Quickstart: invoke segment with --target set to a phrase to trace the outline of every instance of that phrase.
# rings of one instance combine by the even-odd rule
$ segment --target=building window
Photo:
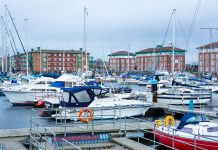
[[[68,57],[70,57],[70,54],[67,54]]]
[[[59,62],[60,61],[63,59],[59,58]]]
[[[211,54],[211,58],[214,59],[215,59],[215,54]]]

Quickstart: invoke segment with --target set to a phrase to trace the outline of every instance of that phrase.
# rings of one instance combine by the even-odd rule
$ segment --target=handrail
[[[200,135],[191,133],[187,133],[183,131],[170,127],[167,127],[170,129],[181,132],[185,133],[190,135],[197,136],[205,138],[209,140],[214,140],[212,141],[218,142],[218,139],[213,139],[209,138],[214,136],[206,135]],[[142,119],[139,119],[139,120],[143,121],[147,121],[146,122],[151,124],[155,126],[155,123],[154,122],[150,122],[146,120]],[[138,118],[130,117],[126,117],[129,118],[133,119],[138,120]]]
[[[65,142],[70,145],[74,148],[76,148],[78,150],[82,150],[82,149],[72,143],[68,141],[64,138],[62,138],[62,142]],[[63,143],[62,145],[62,150],[63,150]]]
[[[150,133],[154,133],[153,131],[145,130],[147,129],[142,129],[135,127],[131,125],[125,125],[131,127],[135,129],[137,129],[143,131],[143,134],[145,132]],[[167,136],[155,133],[156,135],[159,135],[169,139],[171,139],[173,138],[171,138]],[[164,144],[154,141],[157,143],[161,145],[167,146],[167,147],[172,148],[174,147],[170,147]],[[173,139],[175,141],[183,143],[185,142],[184,141],[176,140],[178,139]],[[186,144],[190,146],[193,146],[194,148],[194,146],[195,145],[188,143],[184,143]],[[204,150],[204,148],[197,146],[195,146],[197,148],[199,148],[203,150]],[[152,139],[151,141],[153,141]]]
[[[150,131],[141,127],[140,128],[140,123],[147,123],[149,126],[154,127],[155,127],[155,123],[147,121],[147,120],[139,118],[131,117],[126,117],[122,119],[120,117],[120,113],[121,109],[117,111],[117,114],[109,115],[102,115],[105,113],[101,113],[97,115],[94,114],[95,117],[99,117],[99,119],[100,120],[96,121],[93,120],[88,123],[81,123],[80,121],[75,121],[72,123],[66,123],[66,119],[67,119],[65,114],[60,114],[61,119],[65,120],[63,123],[62,120],[60,124],[56,124],[56,127],[65,127],[65,131],[63,132],[67,132],[66,128],[68,127],[70,128],[74,126],[78,127],[82,129],[85,127],[89,128],[91,130],[90,131],[94,132],[95,126],[101,125],[105,123],[105,122],[110,123],[115,125],[118,130],[122,132],[125,131],[126,134],[127,129],[125,128],[129,127],[135,129],[133,130],[138,130],[138,132],[141,132],[146,133],[144,132],[150,133],[154,133],[153,131]],[[50,129],[46,127],[44,127],[35,120],[40,119],[37,117],[35,117],[31,119],[32,126],[30,126],[34,128],[37,127],[42,127],[42,129],[45,129],[45,132],[48,131],[47,134],[51,133],[56,139],[56,134],[52,131],[48,130]],[[175,149],[174,147],[171,147],[158,142],[153,139],[153,140],[145,138],[146,137],[140,137],[148,140],[158,144],[163,145],[167,147]],[[186,143],[186,144],[194,147],[200,149],[204,149],[199,146],[195,145],[194,145],[190,143]],[[109,116],[113,116],[111,117],[115,119],[106,120],[102,120],[103,117],[107,117]],[[156,133],[154,134],[170,139],[172,139],[172,136],[171,138],[167,136],[160,134]],[[57,113],[57,110],[60,111],[66,112],[66,109],[62,109],[58,108],[59,109],[52,109],[55,110]],[[202,135],[201,135],[189,134],[195,136],[195,138],[198,136],[204,138],[208,138]],[[185,143],[182,141],[177,139],[173,139],[174,142],[180,142]],[[176,129],[169,127],[169,131],[171,128],[172,132],[173,133],[175,132],[173,131],[178,131]],[[75,117],[71,117],[72,120],[76,118],[78,119],[80,117],[76,116],[73,116]],[[53,117],[43,117],[39,118],[42,119],[51,118]],[[70,142],[68,141],[62,141],[70,144]],[[97,108],[102,111],[103,111],[102,108]],[[123,124],[126,127],[124,128],[123,129]],[[116,107],[116,109],[119,109],[119,107]],[[215,141],[217,141],[214,139],[210,139]],[[45,140],[48,142],[49,142],[49,140]],[[74,112],[78,112],[76,111],[74,110]],[[56,146],[55,144],[54,142],[54,146]],[[46,111],[48,111],[47,108]],[[68,133],[70,133],[69,130]],[[180,131],[180,132],[184,132],[182,131]],[[42,109],[37,109],[40,110]],[[38,129],[37,132],[38,134]]]

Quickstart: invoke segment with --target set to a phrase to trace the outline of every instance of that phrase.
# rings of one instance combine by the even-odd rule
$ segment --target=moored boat
[[[190,103],[190,100],[193,100],[193,103],[196,104],[205,104],[209,102],[210,102],[211,98],[211,94],[210,92],[206,92],[196,91],[186,88],[179,88],[177,89],[173,89],[158,95],[158,103],[169,104],[179,105],[188,104]]]
[[[218,124],[210,122],[208,118],[205,116],[200,114],[200,115],[192,113],[186,113],[182,118],[180,123],[177,127],[175,126],[174,125],[174,121],[173,117],[170,116],[166,119],[164,124],[159,121],[156,121],[156,126],[153,131],[157,140],[161,143],[167,146],[172,147],[176,149],[183,150],[187,150],[202,149],[213,150],[218,149]]]

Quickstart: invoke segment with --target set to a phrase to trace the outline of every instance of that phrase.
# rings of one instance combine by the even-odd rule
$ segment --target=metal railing
[[[200,135],[189,134],[194,137],[194,143],[190,143],[178,140],[175,137],[178,130],[170,127],[166,127],[171,131],[171,136],[167,136],[163,134],[160,134],[154,130],[148,130],[151,129],[155,129],[155,123],[150,122],[144,119],[137,118],[133,117],[126,117],[122,118],[121,115],[123,113],[121,108],[115,108],[119,111],[117,113],[113,113],[110,115],[106,115],[103,108],[100,111],[96,116],[94,108],[93,111],[94,117],[98,118],[98,120],[91,120],[90,122],[86,123],[81,122],[78,118],[78,116],[72,117],[70,118],[66,116],[67,109],[63,108],[64,109],[53,109],[57,115],[60,111],[64,112],[64,115],[60,116],[60,122],[58,122],[57,118],[53,119],[55,120],[54,126],[62,129],[64,137],[68,134],[73,133],[73,127],[82,130],[80,131],[88,132],[93,134],[99,131],[99,128],[101,128],[105,125],[110,125],[110,127],[113,127],[114,131],[120,132],[125,134],[128,132],[133,130],[137,132],[135,135],[140,143],[140,139],[143,139],[152,142],[154,147],[158,145],[162,145],[172,149],[176,149],[175,146],[176,143],[182,143],[195,149],[200,149],[204,150],[205,149],[197,145],[197,140],[201,138],[212,140],[218,142],[218,141],[211,137],[207,137]],[[56,139],[57,136],[55,132],[49,128],[46,124],[38,123],[38,119],[48,119],[53,117],[35,117],[30,120],[31,125],[30,132],[30,145],[35,144],[35,146],[39,148],[44,149],[48,148],[48,146],[54,149],[60,148],[56,141],[51,142],[51,138]],[[170,146],[162,143],[155,140],[157,136],[166,138],[172,141],[172,145]],[[75,149],[75,148],[80,149],[76,145],[64,138],[63,138],[61,142],[62,150],[64,146],[64,143],[70,146]],[[149,133],[154,135],[153,139],[148,138],[139,136],[139,133]],[[38,109],[41,111],[50,111],[52,110]],[[67,122],[67,119],[74,120],[70,122]],[[111,118],[106,120],[105,118]],[[105,133],[107,130],[105,128]]]
[[[140,137],[141,138],[147,140],[154,143],[153,144],[154,148],[156,144],[162,145],[169,148],[173,149],[177,149],[175,147],[175,143],[182,143],[184,145],[190,146],[194,148],[194,150],[198,149],[205,150],[206,150],[205,148],[198,146],[197,145],[197,140],[201,138],[201,137],[208,140],[215,142],[218,142],[218,139],[211,138],[213,137],[211,136],[196,135],[194,134],[184,132],[180,130],[171,127],[167,127],[170,131],[171,129],[172,134],[167,134],[171,136],[165,136],[167,135],[160,134],[156,132],[145,129],[141,129],[138,127],[132,126],[128,124],[125,123],[125,133],[126,131],[126,127],[128,127],[128,126],[137,130],[139,135],[139,132],[148,133],[152,133],[154,136],[153,140],[150,139],[145,137]],[[183,141],[176,139],[175,140],[176,132],[177,131],[182,132],[193,136],[194,138],[193,137],[194,144],[193,144]],[[155,140],[157,135],[163,137],[167,139],[172,140],[172,146],[169,146],[165,144],[159,142]],[[126,118],[130,118],[136,122],[137,121],[138,123],[141,119],[141,121],[145,121],[147,120],[132,117],[128,117]],[[147,122],[148,124],[152,124],[154,127],[155,130],[155,123]],[[138,142],[139,142],[139,136],[138,138]]]

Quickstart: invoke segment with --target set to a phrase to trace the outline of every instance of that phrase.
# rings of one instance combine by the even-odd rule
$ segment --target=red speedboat
[[[211,150],[218,150],[218,124],[210,122],[207,117],[203,115],[199,115],[192,113],[188,113],[183,116],[183,117],[178,127],[170,126],[157,125],[154,130],[153,129],[156,138],[159,142],[169,147],[181,150],[198,150],[202,149]]]

